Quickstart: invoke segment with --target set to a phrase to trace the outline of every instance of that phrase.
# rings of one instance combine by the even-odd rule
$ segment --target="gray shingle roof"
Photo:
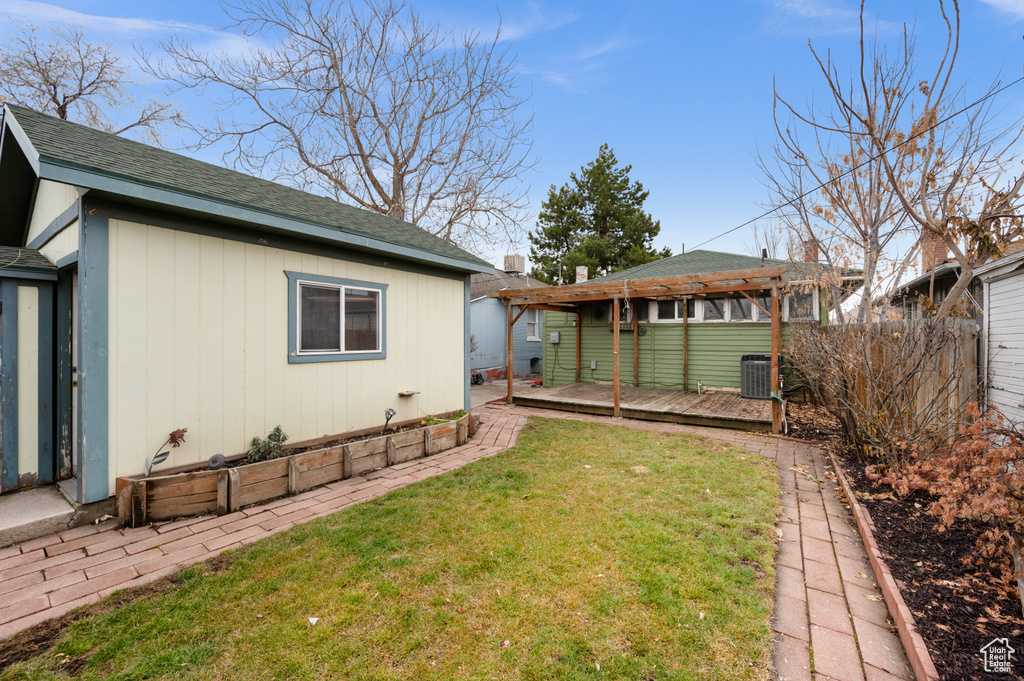
[[[706,274],[725,271],[793,265],[789,260],[773,259],[765,259],[762,266],[762,258],[707,250],[694,250],[685,253],[592,279],[591,281],[617,281],[697,274]]]
[[[0,269],[10,272],[21,271],[19,272],[56,273],[58,269],[49,260],[38,251],[34,250],[5,246],[0,246]]]
[[[505,289],[528,288],[537,288],[548,287],[549,285],[536,279],[526,276],[517,277],[495,268],[492,274],[473,274],[470,279],[471,293],[471,299],[474,300],[489,293]]]
[[[481,265],[487,263],[476,256],[409,223],[341,203],[329,198],[312,194],[80,125],[48,116],[26,108],[8,104],[16,119],[42,158],[58,165],[88,170],[135,183],[169,190],[278,216],[316,224],[335,230],[359,235]]]

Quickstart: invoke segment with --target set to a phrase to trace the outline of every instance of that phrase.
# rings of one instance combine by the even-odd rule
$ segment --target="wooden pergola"
[[[620,417],[620,308],[622,301],[637,298],[701,298],[714,294],[739,293],[771,318],[772,431],[781,432],[782,418],[782,399],[778,394],[779,378],[779,355],[781,348],[781,327],[779,293],[787,268],[780,266],[702,274],[607,282],[600,281],[546,288],[509,289],[489,294],[502,300],[507,305],[507,402],[513,403],[513,325],[528,308],[576,314],[575,380],[580,381],[580,342],[581,330],[580,303],[611,301],[613,305],[613,412],[615,417]],[[638,383],[638,325],[633,323],[633,348],[634,384]],[[751,293],[771,291],[770,311],[763,308]],[[684,342],[684,385],[686,384],[687,346]],[[687,321],[683,316],[684,338],[687,334]]]

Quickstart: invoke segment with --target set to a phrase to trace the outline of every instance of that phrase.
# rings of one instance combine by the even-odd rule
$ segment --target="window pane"
[[[379,291],[354,288],[345,288],[345,351],[378,351],[378,309]]]
[[[696,309],[697,301],[691,298],[686,301],[686,315],[688,319],[696,319]]]
[[[789,300],[790,308],[789,313],[790,319],[815,319],[817,316],[814,309],[814,296],[812,290],[807,292],[799,292],[791,294]]]
[[[734,298],[730,299],[730,313],[732,321],[748,321],[752,319],[752,308],[751,301],[744,297],[742,298]]]
[[[762,309],[758,309],[758,317],[759,321],[770,321],[771,317],[771,301],[772,299],[770,295],[762,295],[757,297],[758,303]]]
[[[649,315],[649,301],[645,299],[636,301],[635,306],[638,322],[647,322]]]
[[[725,319],[725,299],[705,299],[703,302],[704,321],[717,321]]]
[[[538,324],[539,311],[529,307],[526,312],[526,328],[527,338],[537,338],[539,333]]]
[[[670,320],[675,319],[675,315],[676,301],[672,300],[658,300],[658,320]]]
[[[301,330],[300,351],[341,351],[340,326],[340,289],[302,284],[300,288]]]

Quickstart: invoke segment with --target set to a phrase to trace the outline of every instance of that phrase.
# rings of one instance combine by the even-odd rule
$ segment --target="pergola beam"
[[[646,286],[628,289],[629,298],[643,298],[709,294],[769,290],[775,284],[774,280],[756,283],[719,285],[696,288],[691,285],[681,285],[677,287],[651,288]],[[507,299],[510,304],[519,306],[549,303],[577,303],[621,299],[628,296],[620,289],[614,292],[548,293],[514,297]]]

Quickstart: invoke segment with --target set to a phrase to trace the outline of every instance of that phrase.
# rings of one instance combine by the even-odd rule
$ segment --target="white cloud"
[[[575,21],[579,18],[578,14],[567,12],[548,13],[535,2],[528,2],[524,11],[502,17],[500,40],[505,41],[514,41],[526,39],[538,34],[555,30]],[[489,31],[481,30],[485,35],[489,32],[493,36],[494,28]]]
[[[156,33],[165,35],[175,31],[215,33],[214,29],[201,25],[175,21],[157,20],[128,17],[112,17],[88,14],[33,0],[0,0],[0,14],[28,23],[53,23],[75,25],[117,34],[140,36]]]
[[[1024,18],[1024,0],[980,0],[984,3],[1002,12],[1012,15],[1016,21]]]
[[[582,49],[577,57],[581,60],[592,59],[602,55],[622,49],[629,43],[620,36],[615,36],[598,45]]]
[[[842,0],[772,0],[770,4],[773,10],[766,19],[766,27],[773,32],[819,35],[857,33],[860,29],[860,9],[858,4]],[[865,28],[870,24],[873,30],[883,31],[897,26],[888,22],[879,21],[875,16],[865,14]],[[1013,0],[996,0],[1006,2]]]

